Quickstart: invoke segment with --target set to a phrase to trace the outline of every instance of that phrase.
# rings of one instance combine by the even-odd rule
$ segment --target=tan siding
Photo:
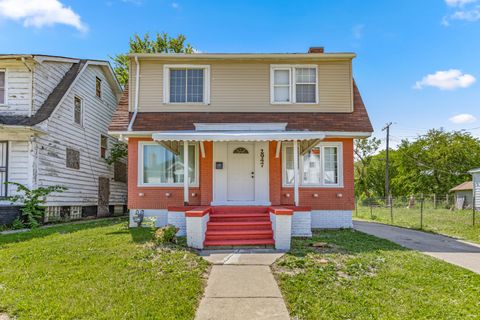
[[[195,60],[181,61],[181,64],[202,64],[210,65],[211,71],[211,78],[210,105],[199,105],[163,104],[163,61],[147,60],[140,60],[140,78],[139,111],[146,112],[270,112],[290,112],[294,111],[303,112],[315,111],[320,112],[351,112],[353,100],[352,95],[353,90],[352,85],[351,61],[318,61],[318,76],[319,104],[287,104],[283,105],[270,103],[270,64],[288,63],[284,61],[200,61]],[[133,111],[135,90],[135,63],[132,59],[130,78],[130,86],[132,94],[130,96],[130,110]],[[297,61],[293,63],[289,61],[288,64],[313,64],[311,61]],[[174,64],[169,60],[166,64]]]

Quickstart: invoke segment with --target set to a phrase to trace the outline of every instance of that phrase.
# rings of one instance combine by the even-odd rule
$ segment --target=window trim
[[[320,147],[321,149],[320,167],[322,180],[320,184],[306,184],[303,182],[304,170],[303,172],[304,165],[303,156],[299,156],[299,187],[306,188],[344,188],[343,174],[344,170],[343,161],[343,142],[321,142],[315,147]],[[338,164],[337,169],[338,183],[334,184],[329,184],[325,183],[324,170],[324,147],[337,147],[337,158]],[[292,147],[294,143],[288,142],[282,143],[282,187],[287,188],[293,187],[293,183],[288,185],[286,182],[286,147]]]
[[[84,121],[84,103],[83,99],[79,96],[78,95],[74,95],[73,114],[73,123],[78,126],[83,127]],[[75,99],[79,99],[80,101],[80,123],[77,123],[75,120]]]
[[[163,68],[163,76],[164,74],[163,83],[163,104],[182,105],[210,105],[210,65],[184,64],[165,64]],[[203,102],[170,102],[170,69],[204,69],[204,83]]]
[[[9,159],[10,161],[9,156],[10,142],[6,140],[1,140],[0,142],[1,144],[5,144],[5,154],[6,152],[5,159],[6,159],[4,169],[5,167],[5,183],[8,182],[9,182],[9,168],[10,166]],[[4,194],[0,194],[0,199],[2,200],[8,197],[9,193],[9,186],[8,184],[4,184]]]
[[[143,170],[144,156],[144,146],[149,145],[160,145],[154,141],[139,141],[138,144],[138,153],[137,158],[138,156],[137,173],[138,177],[137,182],[137,187],[178,187],[183,188],[183,182],[175,183],[144,183],[144,174]],[[189,145],[195,145],[195,181],[189,184],[189,187],[199,187],[199,148],[198,143],[190,143],[189,141]]]
[[[102,133],[100,134],[99,147],[99,155],[101,159],[106,159],[108,156],[109,137],[109,136]],[[105,157],[102,156],[102,137],[105,137],[106,139]]]
[[[315,105],[319,104],[318,66],[319,65],[313,64],[271,64],[270,67],[270,103],[276,105],[286,105],[290,104],[307,105]],[[301,68],[314,68],[316,77],[315,86],[315,102],[306,102],[296,103],[296,70]],[[286,69],[290,70],[290,102],[276,102],[274,95],[274,71],[277,70],[286,70]]]
[[[4,106],[8,105],[8,100],[7,102],[8,94],[8,72],[6,68],[0,68],[0,72],[4,72],[4,78],[5,76],[4,85],[4,102],[2,103],[0,103],[0,106]]]

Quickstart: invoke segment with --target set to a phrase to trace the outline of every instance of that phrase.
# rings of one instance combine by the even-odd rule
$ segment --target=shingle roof
[[[330,113],[312,112],[292,113],[256,112],[196,112],[192,113],[188,112],[138,112],[132,131],[160,131],[183,130],[194,130],[194,123],[241,123],[245,122],[250,123],[281,122],[288,123],[287,130],[335,131],[352,132],[374,132],[359,90],[354,82],[354,111],[350,113]],[[125,91],[115,113],[109,129],[111,131],[126,131],[131,117],[133,113],[128,113],[128,91]]]
[[[471,181],[467,181],[451,189],[450,188],[450,192],[456,191],[473,190],[473,182]]]
[[[32,117],[18,116],[0,116],[0,124],[9,125],[15,125],[32,126],[48,119],[71,85],[87,61],[88,60],[82,60],[78,63],[74,63],[44,102],[36,113]]]

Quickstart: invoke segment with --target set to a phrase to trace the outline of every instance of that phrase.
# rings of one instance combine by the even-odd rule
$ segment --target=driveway
[[[480,274],[480,245],[470,243],[445,236],[409,229],[391,226],[377,223],[361,221],[354,221],[354,229],[377,237],[389,240],[404,247],[418,251],[431,256],[470,270],[476,273]]]

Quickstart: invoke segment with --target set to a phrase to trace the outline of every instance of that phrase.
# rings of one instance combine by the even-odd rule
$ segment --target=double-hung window
[[[74,122],[77,124],[82,125],[82,99],[76,96],[74,98]]]
[[[290,103],[299,104],[314,104],[318,103],[318,92],[317,67],[309,65],[298,65],[294,66],[286,65],[273,65],[271,68],[271,103],[278,104],[286,104]]]
[[[307,152],[300,156],[299,163],[299,185],[304,186],[339,187],[343,185],[342,178],[342,144],[335,142],[324,142],[312,148]],[[287,186],[293,186],[294,181],[293,148],[291,144],[284,145],[283,168],[283,184]]]
[[[6,74],[5,70],[0,70],[0,105],[6,103]]]
[[[209,103],[209,66],[197,65],[165,65],[164,72],[165,76],[164,87],[164,103],[193,104],[205,104]]]
[[[144,142],[139,144],[139,185],[148,186],[161,186],[182,185],[184,180],[184,156],[183,143],[178,144],[176,148],[167,148],[158,143]],[[197,148],[196,144],[190,144],[188,148],[188,168],[189,184],[193,185],[197,184],[198,167]]]

